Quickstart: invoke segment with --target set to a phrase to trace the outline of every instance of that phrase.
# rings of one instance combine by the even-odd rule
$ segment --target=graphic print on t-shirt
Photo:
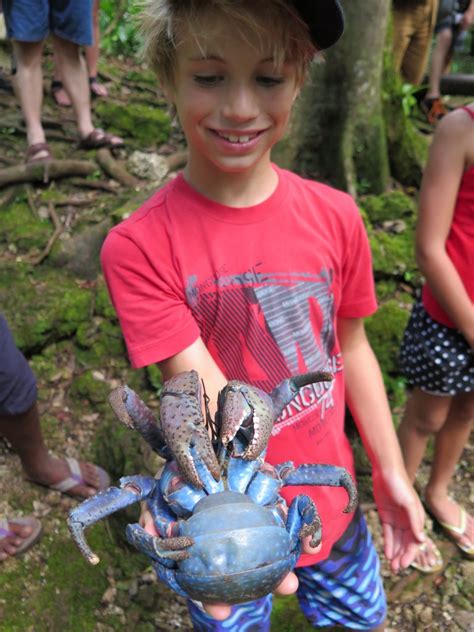
[[[262,273],[257,270],[261,264],[257,264],[240,275],[227,274],[224,266],[216,276],[199,282],[195,276],[188,277],[186,289],[187,302],[198,324],[205,344],[220,360],[224,373],[244,382],[250,382],[268,392],[278,383],[289,376],[310,371],[327,370],[334,372],[340,369],[340,355],[334,355],[334,298],[331,287],[332,271],[323,268],[319,273]],[[278,420],[284,424],[286,417],[310,406],[318,406],[322,418],[326,409],[332,407],[332,384],[311,385],[294,400],[292,411],[285,411]]]

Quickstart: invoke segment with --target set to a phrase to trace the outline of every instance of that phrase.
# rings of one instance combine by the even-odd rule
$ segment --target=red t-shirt
[[[474,166],[464,172],[461,180],[454,210],[452,222],[446,244],[446,250],[456,269],[472,302],[474,302]],[[451,319],[435,298],[429,286],[425,284],[422,291],[422,302],[429,315],[438,322],[452,328],[456,327]],[[470,115],[474,123],[474,110],[468,107],[462,108]]]
[[[227,379],[241,380],[269,391],[284,378],[309,371],[328,369],[336,375],[332,383],[304,387],[275,423],[266,458],[272,464],[290,460],[296,464],[325,463],[344,466],[354,475],[352,451],[344,432],[344,388],[341,353],[335,331],[336,317],[365,317],[376,310],[369,245],[358,209],[349,195],[275,167],[280,180],[274,193],[260,205],[243,208],[226,207],[202,196],[180,175],[108,234],[101,253],[103,269],[134,368],[158,362],[184,350],[200,336]],[[321,487],[286,487],[283,494],[287,501],[303,491],[315,500],[323,522],[323,549],[317,556],[302,556],[299,565],[312,564],[327,557],[334,542],[342,535],[352,516],[341,513],[348,499],[344,489]]]

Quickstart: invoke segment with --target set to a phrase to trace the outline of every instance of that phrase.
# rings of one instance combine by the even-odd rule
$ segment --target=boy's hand
[[[231,613],[231,606],[227,604],[202,604],[207,613],[215,619],[220,621],[228,618]],[[294,573],[290,572],[276,589],[274,594],[285,595],[293,594],[298,589],[298,579]],[[313,548],[311,552],[315,552]]]
[[[426,540],[423,530],[425,517],[423,507],[404,470],[400,469],[387,472],[373,472],[373,491],[383,529],[386,556],[391,563],[392,570],[396,572],[401,568],[407,568],[417,555],[419,544]]]
[[[231,613],[231,605],[225,604],[203,604],[203,607],[207,613],[215,619],[220,621],[228,618]],[[279,586],[275,590],[275,594],[282,595],[286,595],[293,594],[298,589],[298,580],[295,574],[290,572],[283,580]],[[158,535],[151,514],[143,502],[139,523],[146,531],[152,535]],[[302,540],[302,553],[315,554],[319,552],[321,545],[315,548],[310,546],[310,535]]]

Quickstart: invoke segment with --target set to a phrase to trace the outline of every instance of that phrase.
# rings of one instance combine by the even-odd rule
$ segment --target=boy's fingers
[[[321,543],[316,547],[312,547],[310,544],[311,540],[311,536],[308,536],[302,539],[302,552],[308,554],[312,555],[316,554],[320,551],[322,547],[322,543]]]
[[[297,591],[298,585],[298,579],[294,573],[290,572],[283,580],[280,584],[275,590],[275,594],[283,595],[287,595],[292,594]]]
[[[221,621],[227,619],[231,613],[231,606],[227,604],[203,604],[203,607],[208,614],[215,619]],[[294,573],[290,572],[275,590],[275,593],[281,595],[286,595],[293,594],[298,589],[298,579]]]
[[[225,620],[230,616],[231,612],[231,606],[226,604],[203,604],[203,607],[208,614],[215,619],[219,621]]]

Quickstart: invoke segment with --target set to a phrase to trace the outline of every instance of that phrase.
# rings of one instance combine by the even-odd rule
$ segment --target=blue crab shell
[[[183,523],[181,533],[194,539],[189,558],[179,562],[176,577],[179,584],[192,598],[210,603],[226,602],[240,603],[261,597],[273,591],[293,566],[299,551],[292,553],[290,537],[285,527],[270,510],[255,503],[247,496],[238,492],[224,491],[206,497],[199,501],[191,517]]]

